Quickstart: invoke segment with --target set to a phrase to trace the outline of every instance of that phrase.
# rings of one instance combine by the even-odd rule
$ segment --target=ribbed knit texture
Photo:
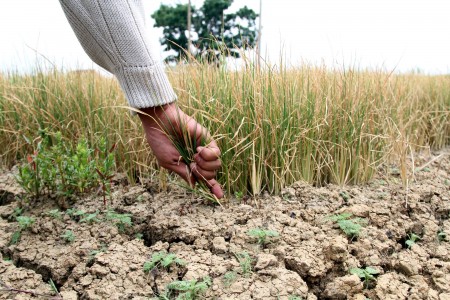
[[[156,61],[154,56],[151,52],[148,37],[148,33],[145,27],[145,14],[141,0],[60,0],[61,5],[76,35],[85,51],[93,61],[116,76],[131,106],[135,108],[143,108],[157,106],[173,102],[177,98],[160,62]]]

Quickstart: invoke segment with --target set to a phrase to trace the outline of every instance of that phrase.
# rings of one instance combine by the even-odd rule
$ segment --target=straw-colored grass
[[[179,96],[179,105],[210,130],[222,149],[222,168],[218,179],[230,194],[237,191],[258,194],[264,189],[276,194],[284,187],[298,180],[304,180],[318,185],[330,182],[340,184],[368,182],[385,158],[396,158],[406,184],[409,168],[406,164],[406,157],[422,147],[442,148],[450,143],[450,76],[427,76],[418,74],[398,75],[381,72],[350,70],[340,71],[308,66],[287,69],[282,66],[258,68],[249,63],[239,71],[230,71],[223,67],[196,63],[169,69],[169,76]],[[46,128],[52,131],[61,131],[68,142],[74,142],[78,137],[86,136],[92,144],[102,135],[111,143],[118,143],[117,162],[119,170],[127,173],[131,179],[140,174],[157,174],[157,166],[146,144],[139,120],[124,109],[126,102],[116,81],[92,71],[64,72],[55,70],[47,73],[39,72],[26,76],[13,73],[0,75],[0,164],[11,166],[32,150],[26,139],[39,137],[39,130]]]

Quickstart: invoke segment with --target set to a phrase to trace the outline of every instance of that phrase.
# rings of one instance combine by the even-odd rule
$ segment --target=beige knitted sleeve
[[[141,0],[60,0],[61,5],[73,29],[83,48],[93,61],[116,76],[131,106],[137,108],[153,107],[173,102],[177,98],[160,62],[155,60],[155,56],[151,52],[148,39],[148,33],[145,27],[145,15]]]

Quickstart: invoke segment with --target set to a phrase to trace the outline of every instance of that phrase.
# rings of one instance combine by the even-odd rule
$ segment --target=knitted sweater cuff
[[[175,101],[177,97],[164,71],[162,64],[157,63],[151,66],[121,66],[116,68],[115,72],[114,72],[120,84],[131,107],[136,108],[144,108],[164,105]]]

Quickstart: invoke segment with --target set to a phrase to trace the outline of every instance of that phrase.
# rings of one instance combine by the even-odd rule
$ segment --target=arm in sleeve
[[[144,108],[158,106],[174,102],[177,98],[160,62],[155,60],[155,56],[151,52],[148,39],[148,33],[145,27],[145,15],[141,0],[60,0],[61,5],[72,28],[85,51],[93,61],[116,76],[131,106],[135,108]]]

